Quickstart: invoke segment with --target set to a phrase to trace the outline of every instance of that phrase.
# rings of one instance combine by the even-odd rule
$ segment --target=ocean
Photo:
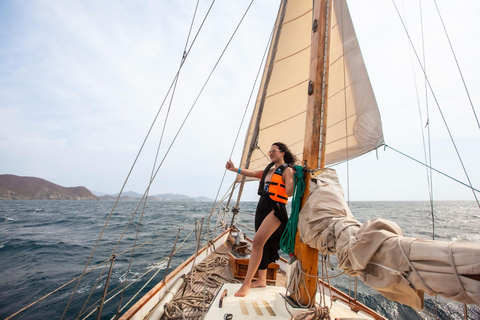
[[[212,202],[151,202],[146,205],[141,223],[139,221],[143,207],[139,207],[133,220],[132,214],[139,204],[135,202],[119,202],[110,218],[108,226],[104,229],[105,222],[112,210],[113,202],[107,201],[16,201],[2,200],[0,206],[0,318],[4,319],[56,289],[57,291],[19,314],[12,319],[59,319],[69,304],[64,319],[83,318],[91,313],[96,317],[95,309],[91,307],[101,296],[110,264],[102,263],[109,258],[115,247],[116,257],[108,290],[115,289],[117,294],[103,309],[102,319],[110,319],[117,311],[120,299],[123,307],[143,285],[147,291],[161,280],[167,268],[171,271],[184,259],[189,256],[194,248],[196,233],[186,229],[212,209]],[[432,239],[432,221],[429,202],[350,202],[350,209],[358,221],[363,222],[375,217],[380,217],[396,222],[402,229],[405,236]],[[421,312],[388,300],[359,281],[357,299],[389,319],[464,319],[463,305],[443,299],[426,296],[425,309]],[[480,210],[475,202],[435,202],[435,239],[443,241],[468,241],[480,243]],[[240,223],[247,226],[252,224],[256,203],[246,202],[241,204]],[[332,279],[331,283],[346,293],[353,291],[354,281],[347,276]],[[468,305],[468,319],[480,319],[480,307]],[[166,259],[171,251],[178,232],[179,238],[176,248],[184,248],[175,254],[169,267]],[[61,287],[80,275],[88,262],[88,269],[97,267],[85,275],[77,286],[78,280]],[[128,273],[132,245],[136,242],[138,246],[133,254],[134,260]],[[255,234],[244,227],[244,232],[251,237]],[[213,228],[218,219],[213,218],[209,228]],[[102,270],[101,282],[96,280]],[[103,231],[102,239],[97,243],[97,239]],[[151,283],[146,281],[156,273]],[[131,221],[130,227],[126,229],[126,222]],[[124,295],[121,289],[127,285]],[[89,303],[84,303],[90,294]],[[231,221],[230,213],[226,220]],[[117,245],[120,236],[123,240]],[[137,229],[140,234],[136,240]],[[93,247],[96,253],[91,255]]]

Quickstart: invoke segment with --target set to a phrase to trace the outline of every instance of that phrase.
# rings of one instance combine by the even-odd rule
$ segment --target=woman
[[[285,144],[278,142],[271,145],[269,156],[272,162],[263,170],[253,170],[236,168],[230,159],[225,166],[229,170],[243,175],[249,177],[255,177],[261,179],[259,189],[260,199],[257,206],[255,217],[255,225],[256,233],[253,240],[251,255],[246,276],[242,286],[234,295],[238,297],[245,297],[251,288],[262,287],[266,287],[266,280],[267,268],[270,263],[276,261],[279,257],[278,251],[280,248],[280,239],[286,226],[288,219],[286,208],[288,197],[292,196],[294,187],[293,176],[294,171],[291,166],[295,165],[296,159]],[[258,268],[258,278],[256,282],[252,283],[253,277]]]

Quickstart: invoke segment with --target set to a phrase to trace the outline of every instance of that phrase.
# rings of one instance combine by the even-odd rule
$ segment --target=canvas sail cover
[[[304,145],[309,76],[312,26],[312,0],[294,0],[281,3],[256,103],[248,130],[241,161],[240,167],[262,171],[270,161],[267,153],[273,142],[284,142],[301,161]],[[363,60],[345,0],[334,0],[331,25],[330,56],[329,62],[330,66],[329,78],[327,134],[326,149],[326,164],[328,165],[354,158],[378,147],[383,143],[383,136],[378,108]]]
[[[351,276],[357,276],[369,286],[375,289],[387,298],[410,306],[417,309],[423,309],[423,301],[417,293],[417,289],[432,295],[440,295],[445,298],[463,303],[480,305],[480,244],[474,243],[432,241],[403,236],[400,227],[395,223],[382,219],[372,219],[362,224],[355,220],[346,202],[335,170],[327,169],[311,183],[309,196],[299,215],[298,228],[302,242],[317,249],[323,254],[337,254],[338,266]]]

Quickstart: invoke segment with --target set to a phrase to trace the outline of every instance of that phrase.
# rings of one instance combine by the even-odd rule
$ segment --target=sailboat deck
[[[209,292],[205,295],[213,300],[219,291],[223,284],[235,282],[240,283],[242,282],[235,279],[232,271],[232,267],[229,263],[228,254],[232,252],[232,246],[231,242],[227,241],[219,247],[215,249],[215,252],[202,262],[198,264],[195,272],[193,272],[193,276],[187,276],[186,279],[187,284],[185,288],[176,293],[173,300],[178,302],[185,301],[181,308],[184,315],[191,319],[202,319],[202,308],[198,307],[203,300],[205,290]],[[286,279],[285,271],[278,269],[275,283],[268,284],[268,286],[275,285],[281,287],[285,287]],[[195,306],[190,306],[186,303],[191,303],[190,296],[194,302]],[[161,319],[169,319],[165,314]],[[191,317],[197,313],[199,317]],[[233,292],[227,293],[233,296]]]
[[[166,309],[161,319],[171,319],[184,316],[190,319],[216,319],[221,315],[220,320],[227,313],[233,314],[235,319],[261,319],[273,317],[277,319],[290,319],[283,296],[285,294],[286,274],[282,269],[278,269],[275,283],[271,283],[265,288],[258,288],[252,289],[247,297],[241,298],[233,296],[240,286],[240,281],[235,279],[232,270],[231,260],[227,255],[232,252],[232,245],[230,241],[226,241],[213,252],[210,256],[200,263],[198,263],[192,276],[188,275],[185,279],[186,285],[175,294],[173,301]],[[330,313],[333,319],[385,319],[378,314],[356,301],[351,301],[341,292],[335,289],[330,297],[326,297],[327,304],[332,306]],[[306,310],[289,307],[290,312],[297,313]]]

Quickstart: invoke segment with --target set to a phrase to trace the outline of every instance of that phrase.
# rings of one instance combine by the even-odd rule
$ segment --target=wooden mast
[[[319,153],[321,150],[320,161],[320,168],[324,168],[325,164],[326,117],[327,111],[328,73],[329,59],[328,51],[330,27],[331,0],[315,0],[313,8],[313,20],[311,41],[310,68],[309,80],[310,78],[306,117],[306,125],[303,156],[303,164],[310,169],[315,169],[319,167]],[[306,285],[300,285],[300,296],[293,298],[302,305],[313,304],[316,289],[318,265],[318,250],[310,247],[301,241],[298,230],[297,231],[294,256],[302,263],[303,271],[312,277],[305,276]],[[310,172],[305,174],[305,191],[302,200],[301,206],[303,207],[309,193]]]

